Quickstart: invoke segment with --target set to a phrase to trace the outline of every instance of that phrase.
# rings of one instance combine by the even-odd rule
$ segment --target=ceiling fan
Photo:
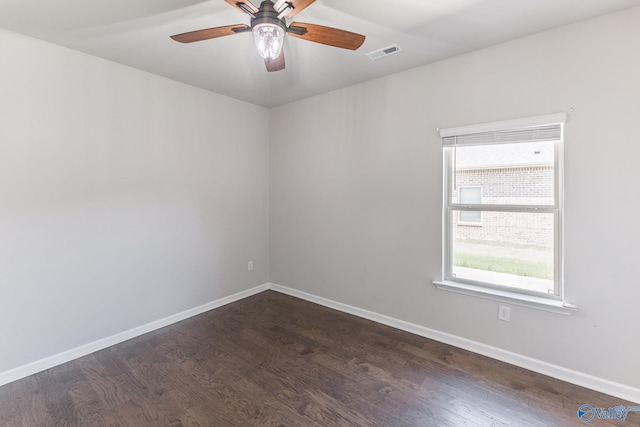
[[[284,53],[282,49],[285,34],[322,44],[352,50],[358,49],[364,42],[365,36],[339,29],[313,24],[294,22],[287,26],[285,18],[291,18],[316,0],[292,0],[262,1],[258,9],[250,1],[229,0],[225,1],[251,17],[250,25],[240,24],[198,30],[171,36],[173,40],[184,43],[188,43],[205,40],[246,32],[252,32],[259,52],[264,59],[266,67],[269,72],[278,71],[285,68]]]

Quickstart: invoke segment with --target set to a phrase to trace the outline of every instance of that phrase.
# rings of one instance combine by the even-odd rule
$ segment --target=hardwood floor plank
[[[43,399],[41,391],[34,376],[29,377],[0,387],[0,425],[5,426],[28,426],[53,425],[54,421],[49,414]]]
[[[81,377],[81,373],[73,369],[74,361],[60,366],[54,370],[46,370],[35,375],[38,387],[41,391],[45,406],[48,414],[51,418],[56,426],[72,426],[79,425],[78,413],[74,402],[69,393],[69,389],[74,381],[79,381]]]
[[[585,425],[577,416],[577,408],[585,402],[602,407],[633,404],[463,350],[275,292],[266,291],[4,386],[0,388],[0,426],[275,426],[435,426],[439,427],[480,426],[554,427]],[[598,420],[598,426],[610,427],[621,425],[617,420]],[[640,414],[631,413],[625,425],[640,424]]]

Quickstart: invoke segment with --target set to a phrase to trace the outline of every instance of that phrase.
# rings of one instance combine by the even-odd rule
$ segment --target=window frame
[[[474,134],[479,132],[506,131],[555,124],[560,124],[560,138],[554,142],[554,205],[471,204],[458,202],[453,203],[453,147],[443,145],[443,164],[442,273],[441,280],[434,281],[435,286],[439,289],[532,307],[563,314],[570,314],[578,308],[564,300],[563,265],[563,222],[564,188],[563,176],[564,162],[564,124],[566,120],[566,113],[557,114],[447,129],[440,130],[440,137]],[[550,294],[513,287],[455,277],[453,273],[452,256],[453,223],[454,219],[453,211],[479,211],[529,213],[533,212],[553,214],[554,266],[553,282],[554,292]],[[494,145],[501,142],[484,142],[476,145]]]

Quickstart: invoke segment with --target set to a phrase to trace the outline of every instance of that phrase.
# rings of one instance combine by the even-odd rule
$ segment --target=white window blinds
[[[560,140],[562,133],[562,125],[566,120],[566,113],[532,117],[525,119],[512,120],[446,129],[441,129],[440,134],[444,146],[464,146],[490,144],[502,144],[524,142],[551,141]]]

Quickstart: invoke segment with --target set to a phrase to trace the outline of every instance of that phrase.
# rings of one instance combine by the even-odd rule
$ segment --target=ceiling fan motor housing
[[[286,32],[287,30],[286,23],[284,18],[278,18],[279,13],[275,10],[273,1],[266,0],[261,3],[259,10],[251,20],[251,29],[260,24],[269,24],[276,25],[282,28]]]

